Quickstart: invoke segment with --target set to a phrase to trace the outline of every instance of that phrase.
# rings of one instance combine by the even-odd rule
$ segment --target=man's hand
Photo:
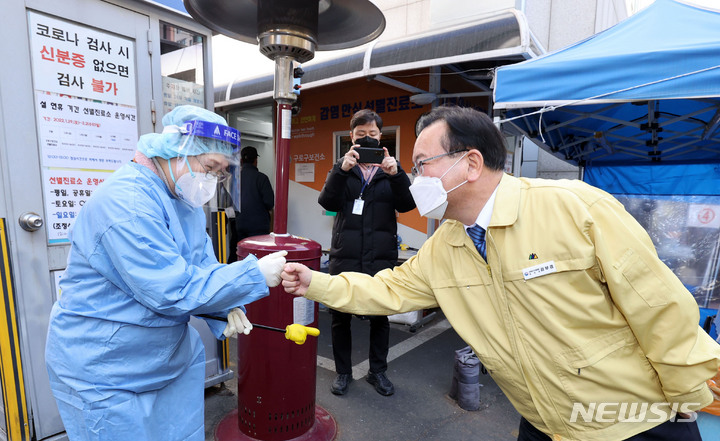
[[[384,151],[384,158],[380,166],[386,174],[391,176],[397,174],[398,170],[397,165],[397,161],[394,157],[390,156],[388,151],[386,147],[382,147]]]
[[[233,308],[227,316],[227,325],[223,333],[228,339],[240,333],[247,335],[249,334],[253,327],[242,310],[239,308]]]
[[[298,296],[303,296],[306,294],[312,278],[312,271],[305,265],[298,263],[286,263],[281,274],[282,284],[286,292]]]
[[[342,170],[347,172],[351,169],[356,165],[359,158],[359,153],[355,151],[355,147],[359,147],[359,145],[353,145],[344,156],[343,162],[341,166]]]
[[[285,256],[287,255],[287,251],[278,251],[265,256],[261,258],[257,261],[258,267],[260,271],[263,275],[268,286],[269,287],[274,287],[279,285],[281,281],[280,274],[286,262]]]

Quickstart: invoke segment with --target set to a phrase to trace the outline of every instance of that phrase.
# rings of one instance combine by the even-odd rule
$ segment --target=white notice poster
[[[687,227],[709,228],[716,229],[720,228],[720,206],[716,205],[690,204],[688,210]]]
[[[132,40],[119,37],[113,34],[98,31],[92,28],[29,11],[28,13],[34,89],[128,105],[136,107],[136,89],[134,44]]]
[[[295,163],[295,182],[314,182],[315,178],[315,163]]]
[[[314,302],[303,297],[295,297],[293,300],[293,323],[299,324],[305,326],[306,326],[314,322],[315,318],[314,313],[315,302]]]
[[[30,44],[38,135],[42,165],[43,192],[49,244],[68,242],[69,231],[85,202],[111,173],[133,158],[138,138],[136,69],[134,41],[87,26],[34,12],[28,11]]]
[[[135,108],[42,92],[37,91],[36,96],[36,106],[38,117],[38,128],[42,152],[42,164],[46,167],[55,167],[109,170],[115,170],[133,158],[138,138]]]
[[[57,169],[43,167],[43,185],[47,225],[50,244],[67,242],[69,229],[83,205],[105,179],[111,175],[112,171],[100,171]]]

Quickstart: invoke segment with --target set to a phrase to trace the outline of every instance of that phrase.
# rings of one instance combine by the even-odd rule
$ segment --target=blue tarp
[[[529,136],[545,149],[561,159],[581,165],[591,162],[683,161],[702,159],[720,160],[720,135],[717,129],[720,113],[720,10],[707,9],[675,0],[657,0],[652,5],[612,27],[574,45],[539,58],[497,69],[494,94],[495,108],[509,120],[505,125]]]
[[[720,163],[713,163],[709,164],[663,164],[586,166],[583,180],[612,194],[637,195],[698,195],[715,196],[720,195]]]

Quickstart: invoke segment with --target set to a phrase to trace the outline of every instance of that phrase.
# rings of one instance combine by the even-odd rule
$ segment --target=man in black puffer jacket
[[[365,109],[359,111],[352,117],[350,134],[353,145],[341,160],[334,166],[327,179],[318,201],[324,209],[337,212],[334,223],[330,254],[329,273],[334,275],[346,271],[360,272],[372,275],[385,268],[391,268],[397,265],[397,227],[396,212],[407,212],[416,207],[409,189],[410,180],[393,156],[383,147],[384,157],[381,164],[358,164],[359,154],[355,149],[360,145],[379,148],[383,120],[372,110]],[[369,372],[366,379],[381,394],[386,396],[394,394],[394,386],[386,376],[389,341],[389,324],[386,316],[370,316],[370,330]],[[338,376],[331,387],[332,394],[345,395],[352,378],[351,348],[352,340],[350,327],[352,315],[331,309],[333,353]]]
[[[236,262],[237,258],[237,242],[248,237],[270,234],[272,226],[272,220],[275,197],[268,176],[258,170],[258,152],[256,148],[251,146],[246,146],[241,151],[241,158],[242,170],[240,174],[240,210],[230,222],[231,244],[228,263]]]

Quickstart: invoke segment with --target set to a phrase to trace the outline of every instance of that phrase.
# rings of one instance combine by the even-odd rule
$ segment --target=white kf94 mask
[[[409,189],[415,202],[419,212],[423,216],[432,219],[442,219],[448,206],[447,197],[448,193],[467,183],[467,180],[461,183],[449,190],[445,190],[442,182],[442,178],[467,155],[467,151],[440,177],[431,177],[419,176],[415,177]]]
[[[191,172],[180,176],[175,184],[175,192],[179,199],[184,201],[194,207],[200,207],[212,199],[215,194],[217,185],[217,178],[213,176],[203,173]]]

